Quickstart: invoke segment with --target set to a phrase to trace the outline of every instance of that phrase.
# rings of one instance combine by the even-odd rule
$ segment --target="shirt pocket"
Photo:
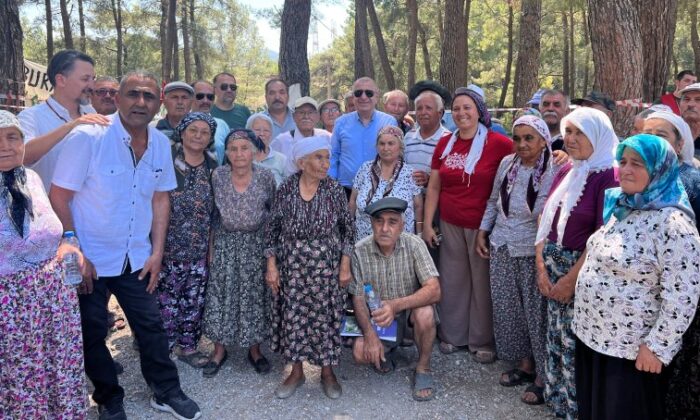
[[[146,169],[139,171],[139,177],[140,191],[143,196],[148,198],[152,198],[154,191],[161,181],[163,174],[162,170],[158,169]]]
[[[101,180],[103,184],[104,190],[108,191],[121,192],[128,181],[125,180],[126,168],[124,165],[116,164],[103,165],[99,170]]]

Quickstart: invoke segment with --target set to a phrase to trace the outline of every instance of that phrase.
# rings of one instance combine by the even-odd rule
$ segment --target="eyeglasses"
[[[354,97],[359,98],[361,97],[363,93],[365,94],[367,98],[371,98],[374,96],[375,92],[372,90],[367,90],[369,89],[362,90],[358,89],[353,92]]]
[[[325,108],[321,111],[323,114],[340,113],[340,109],[336,107],[328,107],[326,108]]]
[[[222,91],[226,91],[230,89],[232,91],[236,91],[238,87],[236,83],[232,84],[222,83],[219,87]]]
[[[102,88],[93,91],[94,94],[100,97],[109,96],[113,97],[119,92],[115,89],[110,89]]]
[[[202,100],[206,97],[209,101],[214,101],[215,97],[215,95],[213,94],[197,93],[195,96],[196,100]]]

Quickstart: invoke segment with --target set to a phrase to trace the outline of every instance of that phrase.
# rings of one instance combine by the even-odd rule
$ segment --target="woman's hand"
[[[663,364],[658,358],[645,344],[640,344],[639,349],[635,364],[635,367],[640,371],[659,374],[662,370]]]
[[[340,287],[344,288],[348,286],[352,280],[352,275],[350,265],[350,258],[344,254],[341,258],[339,278]]]
[[[485,259],[490,259],[490,253],[488,239],[488,232],[483,230],[479,230],[477,234],[476,241],[476,251],[479,256]]]
[[[567,153],[562,150],[557,150],[552,152],[553,160],[554,164],[560,166],[564,164],[569,160],[569,156]]]
[[[560,303],[565,304],[570,303],[574,295],[576,280],[571,274],[572,273],[568,273],[561,277],[551,288],[548,297]]]
[[[424,224],[422,235],[423,240],[427,243],[428,247],[433,248],[439,245],[438,239],[434,229],[431,225]]]
[[[539,290],[542,295],[546,297],[550,297],[550,293],[553,286],[550,280],[548,273],[544,264],[537,264],[537,285]]]
[[[277,295],[279,292],[279,273],[277,267],[276,262],[268,262],[267,269],[265,277],[266,283],[271,290],[274,295]]]

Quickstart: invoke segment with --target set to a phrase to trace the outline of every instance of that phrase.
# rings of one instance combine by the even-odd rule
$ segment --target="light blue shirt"
[[[286,171],[288,163],[287,157],[281,153],[274,150],[270,150],[269,154],[261,161],[254,161],[255,164],[266,168],[270,170],[274,176],[277,188],[280,185],[286,176]]]
[[[377,153],[376,147],[377,135],[380,129],[388,125],[398,126],[396,119],[391,115],[375,110],[368,124],[364,125],[361,121],[356,111],[342,116],[336,120],[331,139],[331,153],[329,175],[337,180],[342,186],[351,188],[356,174],[362,163],[375,158]]]
[[[214,137],[214,143],[213,147],[215,152],[218,165],[222,165],[225,153],[225,140],[230,130],[226,122],[219,118],[214,117],[217,124],[217,126]]]
[[[280,134],[289,131],[297,129],[295,122],[293,118],[293,110],[288,107],[287,114],[285,120],[283,124],[279,124],[275,119],[269,112],[266,108],[262,113],[269,117],[273,121],[272,134],[272,139],[274,139]]]

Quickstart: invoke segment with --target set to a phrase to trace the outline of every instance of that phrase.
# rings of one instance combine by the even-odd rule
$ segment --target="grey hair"
[[[398,90],[393,90],[385,93],[382,98],[382,104],[386,105],[386,104],[391,97],[396,95],[401,97],[405,102],[408,106],[409,100],[408,95],[404,92],[400,90],[396,89]]]
[[[95,83],[106,82],[114,83],[115,84],[119,84],[119,82],[116,78],[111,76],[106,75],[104,76],[100,76],[95,79]]]
[[[635,115],[635,118],[645,119],[650,115],[655,112],[657,112],[653,109],[649,108],[642,111]]]
[[[566,104],[566,108],[570,108],[571,104],[571,100],[569,96],[562,91],[557,89],[547,89],[545,90],[544,90],[541,96],[540,103],[541,104],[545,96],[563,95],[562,96],[564,97]]]
[[[441,96],[435,92],[430,90],[425,90],[418,95],[414,101],[417,107],[418,102],[428,97],[433,98],[439,112],[444,111],[444,102]]]
[[[156,83],[157,91],[160,97],[160,83],[157,77],[154,73],[143,70],[137,70],[133,71],[129,71],[123,76],[119,85],[119,91],[122,92],[124,87],[125,87],[127,82],[130,78],[134,78],[150,80]]]
[[[245,128],[253,130],[252,129],[253,124],[259,119],[261,119],[269,124],[269,125],[272,130],[273,126],[273,122],[271,118],[265,114],[261,112],[253,114],[247,119]]]

